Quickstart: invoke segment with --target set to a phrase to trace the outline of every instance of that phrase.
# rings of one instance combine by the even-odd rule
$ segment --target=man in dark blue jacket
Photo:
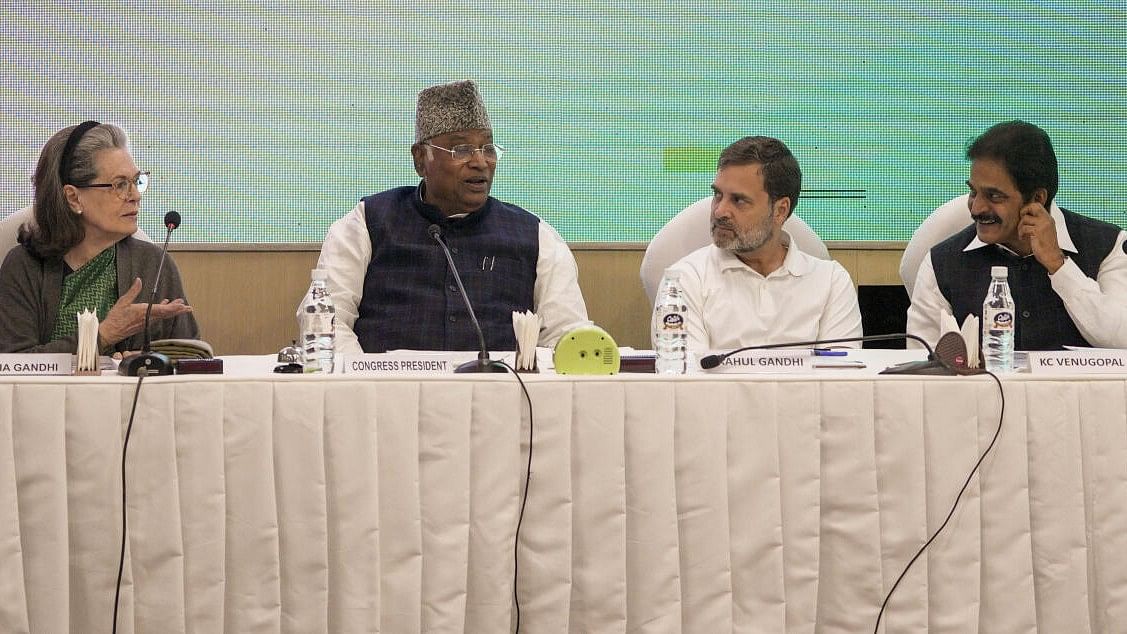
[[[435,225],[450,248],[490,350],[515,350],[512,311],[534,310],[543,320],[539,344],[550,346],[571,328],[587,323],[586,309],[577,281],[576,263],[566,244],[552,227],[529,211],[489,196],[495,170],[505,150],[494,142],[492,127],[479,91],[471,80],[428,87],[418,95],[415,142],[410,148],[416,171],[422,180],[417,186],[398,187],[363,198],[353,211],[332,225],[324,242],[318,266],[328,272],[328,286],[337,311],[337,353],[381,352],[395,349],[478,350],[478,340],[442,250],[428,231]]]
[[[973,224],[933,248],[920,266],[908,314],[908,331],[934,343],[940,336],[940,316],[945,310],[962,323],[968,314],[980,315],[994,265],[1007,267],[1016,309],[1015,348],[1021,350],[1053,350],[1066,345],[1127,348],[1127,255],[1124,251],[1125,234],[1119,227],[1059,208],[1053,203],[1058,187],[1057,159],[1048,135],[1039,127],[1019,120],[996,124],[970,144],[965,155],[972,161],[969,180],[969,211]]]

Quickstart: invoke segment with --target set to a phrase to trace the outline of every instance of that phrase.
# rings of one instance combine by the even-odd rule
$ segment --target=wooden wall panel
[[[310,271],[316,263],[318,252],[304,251],[263,251],[203,252],[177,251],[172,254],[180,269],[188,299],[193,307],[203,335],[219,355],[275,353],[297,337],[296,309],[310,282]]]
[[[643,349],[650,348],[649,326],[651,307],[644,291],[639,273],[643,251],[576,251],[575,255],[579,269],[579,279],[590,319],[609,333],[619,345]]]
[[[854,251],[856,260],[851,271],[854,275],[855,283],[867,285],[902,285],[899,275],[899,266],[903,251],[876,250],[874,251]],[[858,275],[863,279],[858,281]]]
[[[313,251],[175,251],[173,255],[181,271],[188,297],[195,310],[205,339],[212,343],[218,354],[274,354],[297,336],[296,307],[309,284],[309,272],[316,262],[318,253]],[[610,333],[620,345],[644,349],[649,347],[649,325],[650,309],[638,274],[643,250],[576,250],[580,283],[591,319]],[[850,273],[856,284],[900,284],[897,270],[901,251],[834,249],[831,253]]]

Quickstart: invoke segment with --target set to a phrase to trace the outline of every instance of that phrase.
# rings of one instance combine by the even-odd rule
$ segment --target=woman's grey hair
[[[95,161],[101,151],[116,149],[129,149],[129,140],[125,131],[116,125],[109,123],[102,123],[88,130],[76,144],[67,166],[60,168],[64,148],[70,136],[78,126],[69,126],[55,133],[46,143],[41,151],[33,177],[35,222],[26,224],[20,228],[19,241],[40,258],[60,257],[84,239],[85,233],[80,216],[71,209],[64,190],[64,184],[81,185],[91,184],[97,176]]]

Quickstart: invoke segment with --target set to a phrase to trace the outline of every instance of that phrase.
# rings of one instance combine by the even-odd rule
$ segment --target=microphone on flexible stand
[[[151,335],[149,327],[152,308],[156,299],[157,291],[172,231],[180,226],[181,216],[177,211],[168,211],[164,217],[164,224],[167,230],[157,271],[153,284],[152,292],[146,309],[143,333],[143,346],[141,352],[121,361],[118,368],[119,374],[127,376],[137,376],[142,373],[147,376],[160,375],[169,375],[173,373],[173,366],[169,356],[151,351]]]
[[[941,336],[934,349],[921,337],[906,333],[883,334],[844,338],[748,346],[736,349],[726,353],[706,356],[700,359],[700,367],[706,370],[715,368],[730,356],[744,351],[783,348],[792,348],[840,343],[889,340],[911,339],[919,342],[927,349],[928,355],[926,360],[903,363],[882,370],[879,374],[930,375],[939,375],[946,376],[980,374],[982,370],[966,367],[966,344],[961,334],[954,332],[949,332]]]
[[[503,373],[508,371],[504,366],[491,360],[486,346],[483,333],[454,262],[450,251],[441,236],[441,228],[436,224],[431,224],[428,228],[428,234],[442,249],[447,261],[448,267],[454,278],[456,285],[468,311],[473,326],[479,340],[479,348],[478,359],[461,364],[455,369],[455,373]]]

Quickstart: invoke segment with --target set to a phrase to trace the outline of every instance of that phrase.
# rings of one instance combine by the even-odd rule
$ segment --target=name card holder
[[[778,374],[783,373],[799,373],[812,371],[814,357],[809,349],[787,349],[785,350],[751,350],[734,354],[725,359],[718,367],[706,372],[713,373],[735,374],[764,373]]]
[[[471,351],[395,351],[397,352],[342,355],[339,370],[346,374],[359,375],[437,375],[452,374],[460,364],[478,359],[478,353]],[[491,353],[490,358],[496,361],[501,359],[512,366],[515,353]]]
[[[1127,350],[1103,349],[1079,349],[1077,350],[1051,351],[1031,351],[1027,353],[1031,374],[1127,374]]]
[[[0,354],[0,375],[7,376],[39,376],[72,375],[74,366],[74,358],[72,354],[66,353],[15,353],[11,354]]]

